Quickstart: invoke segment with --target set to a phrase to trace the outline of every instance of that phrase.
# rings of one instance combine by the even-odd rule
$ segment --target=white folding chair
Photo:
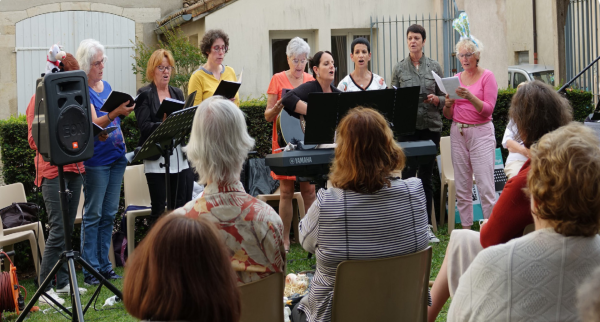
[[[39,264],[38,247],[39,249],[39,254],[44,254],[45,248],[44,229],[40,221],[11,228],[3,229],[3,235],[7,238],[3,239],[7,242],[2,245],[11,247],[13,243],[8,242],[9,239],[19,239],[19,241],[27,239],[27,238],[22,237],[28,234],[21,234],[31,231],[36,242],[31,245],[32,253],[34,253],[34,258],[37,272],[39,276],[39,270],[37,267]],[[0,209],[8,206],[15,202],[27,202],[26,196],[23,184],[19,182],[10,185],[0,186]],[[15,236],[8,236],[16,234]]]
[[[144,165],[135,165],[126,167],[124,178],[124,193],[126,213],[127,229],[128,255],[131,256],[135,246],[135,218],[143,216],[149,216],[151,213],[151,202],[150,195],[144,170]],[[132,210],[127,210],[129,206],[144,207],[144,209]]]

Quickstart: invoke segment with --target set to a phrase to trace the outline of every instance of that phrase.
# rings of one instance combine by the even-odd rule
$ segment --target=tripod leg
[[[74,261],[72,257],[68,257],[68,266],[70,282],[71,292],[71,296],[72,302],[74,306],[74,311],[77,313],[72,315],[72,321],[79,321],[84,322],[81,300],[79,292],[79,288],[77,282],[76,269],[75,271]]]
[[[122,299],[123,297],[122,292],[119,290],[107,280],[103,276],[80,257],[77,257],[75,261],[81,265],[86,271],[95,277],[114,294],[117,295],[118,298]]]
[[[30,300],[25,308],[19,316],[17,322],[23,321],[31,310],[40,297],[45,294],[45,290],[47,287],[49,285],[60,268],[66,260],[65,256],[61,256],[61,258],[55,265],[51,271]],[[70,315],[73,314],[67,309],[58,303],[48,296],[47,296],[52,302],[58,306],[64,311]]]

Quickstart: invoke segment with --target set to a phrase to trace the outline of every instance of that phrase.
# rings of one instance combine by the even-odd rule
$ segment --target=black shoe
[[[108,280],[109,279],[120,279],[123,277],[118,275],[114,272],[114,270],[110,269],[112,270],[106,271],[108,272],[101,273],[104,277],[104,278]]]
[[[99,280],[95,277],[91,275],[89,275],[84,278],[84,284],[88,286],[94,286],[100,284]]]

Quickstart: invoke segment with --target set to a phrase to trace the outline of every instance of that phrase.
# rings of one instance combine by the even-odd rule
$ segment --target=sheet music
[[[242,71],[240,73],[238,79],[237,77],[237,82],[241,84],[242,82],[242,78],[244,70],[244,68],[242,68]]]
[[[460,82],[457,76],[453,77],[443,78],[443,79],[433,71],[432,72],[432,73],[437,84],[440,90],[445,93],[448,94],[451,99],[462,99],[456,93],[456,89],[460,86]]]

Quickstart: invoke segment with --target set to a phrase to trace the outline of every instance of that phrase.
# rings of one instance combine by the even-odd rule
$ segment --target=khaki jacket
[[[437,86],[431,71],[435,71],[440,77],[443,77],[443,70],[438,62],[423,55],[420,60],[420,66],[418,71],[411,62],[410,56],[397,63],[393,69],[391,85],[399,88],[417,86],[421,86],[417,118],[416,130],[422,130],[427,129],[434,132],[441,132],[442,128],[441,112],[445,103],[445,95]],[[423,102],[428,94],[434,94],[438,96],[440,101],[438,106],[428,103]]]

